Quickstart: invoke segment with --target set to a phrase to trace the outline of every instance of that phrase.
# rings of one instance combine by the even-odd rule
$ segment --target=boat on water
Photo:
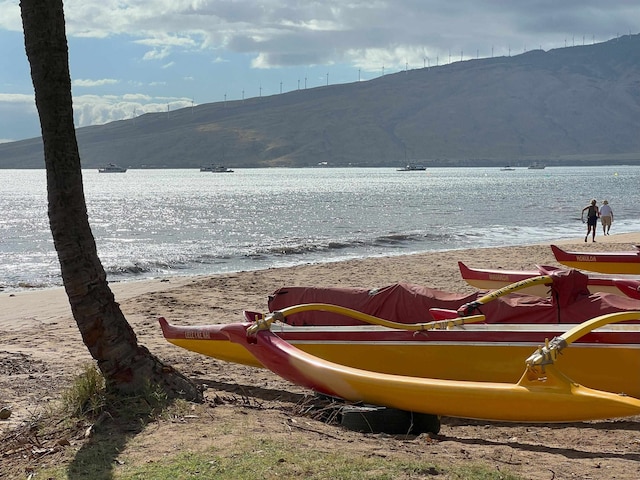
[[[419,164],[408,164],[404,166],[397,169],[397,171],[424,171],[426,170],[426,166]]]
[[[507,165],[503,167],[499,170],[504,171],[513,171],[516,169],[510,166],[511,165]]]
[[[597,315],[635,312],[630,322],[608,325],[586,333],[576,340],[574,347],[563,352],[563,372],[577,382],[590,388],[640,397],[640,384],[637,380],[640,365],[640,301],[611,294],[578,294],[573,287],[551,299],[517,294],[514,289],[532,282],[548,282],[548,278],[527,280],[481,296],[422,291],[418,285],[398,284],[375,290],[355,289],[288,287],[278,290],[269,299],[269,314],[245,312],[245,322],[234,323],[242,328],[256,324],[269,326],[270,331],[284,341],[309,354],[347,367],[385,374],[458,381],[517,383],[522,374],[524,360],[536,347]],[[259,367],[266,365],[241,343],[228,341],[229,323],[194,326],[174,325],[161,317],[160,323],[165,339],[176,346],[221,360]]]
[[[640,250],[636,249],[631,251],[609,252],[574,252],[566,251],[555,245],[551,245],[552,251],[557,261],[562,264],[572,268],[593,272],[611,274],[640,275]]]
[[[560,267],[548,266],[537,266],[537,270],[517,270],[472,268],[461,262],[457,262],[462,277],[469,285],[482,290],[495,290],[526,279],[564,270]],[[613,275],[590,273],[587,277],[587,287],[592,294],[603,292],[636,298],[640,298],[637,293],[640,289],[640,277],[634,279]],[[549,296],[552,290],[546,284],[535,284],[519,292],[542,297]]]
[[[530,164],[528,167],[528,169],[537,170],[545,169],[546,167],[546,165],[542,163],[537,162]]]
[[[210,165],[208,166],[204,166],[200,167],[200,171],[202,172],[223,173],[232,173],[235,171],[223,165]]]
[[[350,367],[306,352],[286,341],[263,323],[225,325],[221,331],[233,343],[247,350],[265,366],[284,379],[323,394],[342,398],[349,401],[384,406],[412,412],[497,421],[549,423],[579,421],[624,417],[640,414],[640,399],[616,389],[606,390],[613,384],[594,378],[608,371],[608,376],[624,377],[623,385],[637,384],[637,371],[628,370],[624,364],[612,359],[614,352],[603,351],[601,359],[605,361],[604,369],[594,376],[591,367],[603,367],[588,361],[576,373],[597,387],[586,387],[568,372],[569,355],[580,340],[598,328],[619,322],[640,318],[640,311],[600,316],[575,326],[538,348],[529,348],[530,355],[516,355],[507,361],[521,371],[514,381],[492,381],[493,369],[485,370],[480,380],[455,380],[381,373],[368,369]],[[463,355],[455,351],[440,359],[424,358],[424,363],[436,360],[461,364],[461,371],[473,371],[486,365],[478,365],[485,355],[479,350],[473,355]]]
[[[112,163],[109,163],[109,164],[105,166],[98,169],[99,173],[124,173],[128,170],[127,169],[126,167],[122,167]]]

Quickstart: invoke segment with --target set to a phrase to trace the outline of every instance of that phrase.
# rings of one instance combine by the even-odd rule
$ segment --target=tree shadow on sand
[[[561,445],[547,445],[538,438],[534,441],[518,440],[517,436],[507,436],[503,439],[493,439],[487,438],[480,432],[475,434],[460,436],[439,435],[440,441],[454,441],[460,444],[493,446],[497,447],[506,446],[522,451],[527,451],[539,454],[558,454],[570,459],[595,459],[602,458],[626,460],[640,463],[640,453],[633,451],[626,451],[612,452],[610,447],[595,444],[590,447],[580,443]],[[618,419],[595,421],[556,423],[521,423],[495,422],[447,417],[443,417],[442,424],[451,427],[477,427],[492,428],[511,427],[515,426],[529,430],[539,428],[552,431],[563,431],[569,428],[576,429],[578,435],[586,434],[590,431],[600,432],[604,434],[620,431],[637,432],[639,424],[636,418]]]
[[[68,465],[67,472],[68,478],[83,480],[106,480],[114,478],[114,470],[118,464],[118,457],[130,440],[143,431],[148,422],[117,421],[107,421],[104,425],[96,427],[96,430],[89,441],[84,444],[76,454],[72,462]]]
[[[132,397],[116,397],[109,399],[102,412],[94,422],[87,424],[81,432],[82,436],[89,438],[78,451],[67,468],[67,477],[82,480],[106,480],[114,478],[114,470],[119,464],[118,457],[125,448],[129,441],[138,435],[164,411],[172,406],[175,402],[162,396],[151,394]]]

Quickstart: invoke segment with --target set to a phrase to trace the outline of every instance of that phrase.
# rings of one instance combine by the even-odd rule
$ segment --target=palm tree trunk
[[[61,267],[62,277],[74,317],[85,343],[111,389],[127,393],[142,390],[149,382],[159,386],[171,397],[180,396],[201,402],[203,393],[188,379],[163,363],[137,342],[136,335],[126,320],[108,285],[105,272],[98,256],[95,241],[90,227],[83,188],[80,157],[75,133],[65,24],[62,0],[22,0],[20,4],[22,14],[26,51],[30,64],[37,108],[39,113],[44,147],[44,159],[47,172],[48,212],[53,239]]]

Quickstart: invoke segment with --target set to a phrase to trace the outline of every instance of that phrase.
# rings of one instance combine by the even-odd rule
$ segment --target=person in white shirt
[[[602,205],[600,209],[600,217],[603,229],[603,235],[609,235],[609,231],[611,227],[613,220],[613,212],[607,200],[604,200]]]

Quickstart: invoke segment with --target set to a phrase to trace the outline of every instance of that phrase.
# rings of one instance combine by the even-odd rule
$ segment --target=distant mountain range
[[[314,166],[326,161],[328,166],[398,166],[412,162],[432,166],[468,166],[525,165],[538,161],[549,165],[614,164],[640,164],[640,35],[626,35],[603,43],[544,51],[534,50],[515,56],[472,60],[385,75],[368,81],[293,91],[273,96],[206,104],[165,113],[144,114],[133,119],[77,129],[83,167],[92,169],[113,162],[131,168],[193,168],[214,163],[231,167]],[[0,144],[0,168],[44,168],[41,138]]]

